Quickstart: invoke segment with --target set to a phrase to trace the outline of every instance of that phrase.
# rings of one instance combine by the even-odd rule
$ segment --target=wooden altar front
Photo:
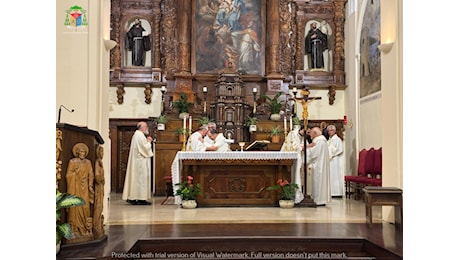
[[[188,175],[193,176],[194,182],[202,184],[202,195],[197,196],[197,202],[199,206],[278,206],[279,195],[277,191],[268,191],[265,189],[269,186],[275,185],[278,179],[284,179],[296,183],[301,187],[300,174],[300,167],[301,161],[300,154],[296,152],[273,152],[268,151],[264,152],[178,152],[173,162],[172,168],[173,178],[173,183],[178,183],[181,179],[185,180]],[[176,203],[180,205],[180,197],[176,196]],[[297,202],[303,198],[296,198]],[[300,191],[298,195],[302,195]]]

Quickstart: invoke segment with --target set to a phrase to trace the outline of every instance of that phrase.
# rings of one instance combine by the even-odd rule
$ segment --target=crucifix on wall
[[[296,102],[300,102],[302,105],[303,110],[302,113],[302,117],[304,124],[304,129],[306,130],[308,127],[308,118],[309,114],[308,109],[308,104],[315,100],[319,100],[322,98],[320,97],[309,97],[310,92],[309,92],[308,88],[306,88],[301,91],[302,97],[303,98],[297,98],[295,95],[293,99]]]

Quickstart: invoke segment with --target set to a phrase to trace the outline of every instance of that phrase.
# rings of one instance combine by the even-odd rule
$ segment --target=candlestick
[[[164,100],[166,89],[166,87],[164,86],[161,87],[162,99],[161,114],[164,115]]]
[[[183,120],[183,128],[185,132],[186,129],[186,118],[184,115]]]
[[[207,97],[207,87],[203,87],[203,95],[204,101],[203,112],[205,116],[206,114],[206,109],[207,105],[206,101]]]
[[[287,123],[286,116],[284,116],[284,129],[286,133],[287,127]]]
[[[256,113],[256,107],[257,103],[256,102],[257,88],[253,88],[254,103],[253,110],[253,112],[254,116]]]

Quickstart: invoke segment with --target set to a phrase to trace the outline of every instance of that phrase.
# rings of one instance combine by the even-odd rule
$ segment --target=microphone
[[[65,108],[68,112],[72,113],[76,110],[72,109],[71,110],[67,108],[63,105],[60,105],[58,113],[58,122],[56,123],[60,123],[61,113],[61,108]]]

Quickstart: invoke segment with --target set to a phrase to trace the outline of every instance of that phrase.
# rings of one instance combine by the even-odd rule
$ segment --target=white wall
[[[70,113],[62,109],[60,122],[87,127],[98,132],[104,140],[104,156],[103,161],[105,172],[105,194],[103,214],[107,217],[108,200],[110,192],[110,145],[109,132],[108,97],[109,82],[108,78],[109,64],[109,53],[105,48],[103,42],[104,37],[108,38],[110,27],[110,0],[94,1],[87,1],[77,0],[72,2],[62,1],[56,1],[56,118],[56,122],[58,118],[59,105],[63,105],[70,109],[75,109],[74,113]],[[67,9],[75,5],[81,6],[87,13],[88,27],[83,29],[67,28],[64,24]]]
[[[124,99],[122,104],[118,104],[117,91],[117,87],[110,87],[109,92],[109,114],[110,118],[141,118],[156,117],[161,114],[161,95],[160,87],[156,88],[152,88],[151,101],[150,105],[145,103],[145,96],[144,92],[145,88],[142,86],[138,86],[136,87],[125,87],[125,93],[123,96]]]

